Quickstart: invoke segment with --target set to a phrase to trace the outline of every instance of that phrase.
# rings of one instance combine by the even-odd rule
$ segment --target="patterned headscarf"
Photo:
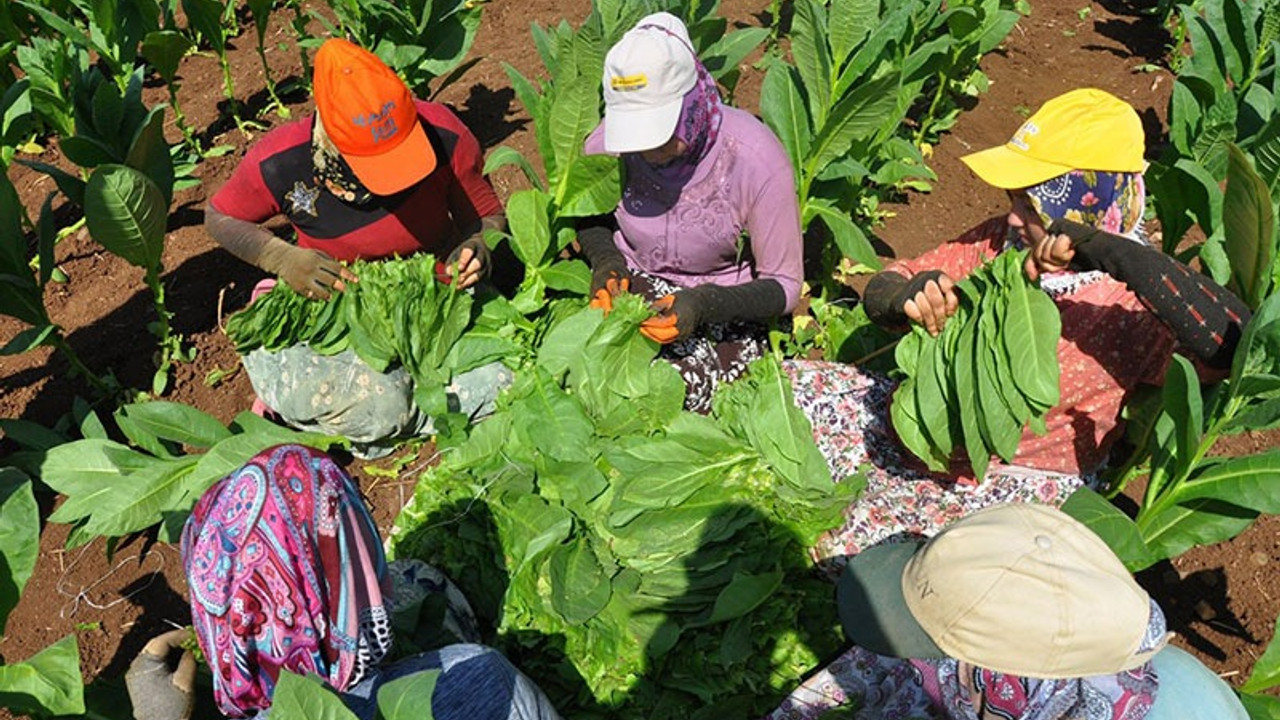
[[[316,181],[334,195],[345,202],[358,206],[367,204],[375,197],[360,181],[330,139],[317,112],[313,121],[311,148]]]
[[[920,670],[925,691],[950,720],[1139,720],[1145,717],[1156,699],[1158,678],[1150,662],[1133,669],[1112,675],[1067,679],[1040,679],[1016,676],[988,670],[951,658],[939,660],[912,660],[913,664]],[[1167,639],[1166,620],[1158,605],[1150,600],[1149,622],[1138,652],[1151,652],[1163,646]]]
[[[1114,234],[1133,237],[1141,225],[1145,202],[1145,187],[1141,173],[1124,173],[1075,170],[1026,189],[1034,207],[1047,226],[1055,219],[1063,218],[1093,226]]]
[[[693,56],[697,72],[697,82],[684,96],[681,112],[673,136],[686,144],[686,151],[670,163],[661,167],[655,167],[644,161],[640,153],[626,153],[622,155],[626,177],[623,201],[632,214],[647,216],[659,215],[674,206],[682,188],[692,177],[699,163],[706,157],[717,141],[723,118],[722,103],[717,84],[691,47],[686,46]],[[658,29],[684,42],[679,36],[661,25],[653,24],[640,27]]]
[[[1145,207],[1145,184],[1141,173],[1130,173],[1074,170],[1025,189],[1032,205],[1046,227],[1054,220],[1062,218],[1093,226],[1138,242],[1145,242],[1142,232],[1142,220]],[[1100,271],[1079,272],[1065,271],[1041,276],[1041,287],[1052,296],[1066,295],[1085,285],[1098,281],[1106,275]],[[1017,236],[1012,230],[1005,249],[1020,245]]]
[[[182,552],[190,589],[192,618],[198,641],[213,672],[214,695],[221,713],[231,717],[247,717],[269,706],[281,668],[300,674],[316,673],[340,692],[354,686],[387,653],[392,641],[384,597],[389,591],[386,563],[376,528],[349,477],[325,454],[303,446],[285,445],[267,449],[208,490],[197,503],[183,531]]]

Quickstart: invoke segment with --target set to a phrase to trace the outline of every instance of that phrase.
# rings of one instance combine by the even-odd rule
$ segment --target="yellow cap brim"
[[[343,154],[344,159],[361,183],[373,194],[385,196],[395,194],[419,182],[433,171],[437,164],[437,158],[421,122],[417,122],[401,143],[389,151],[376,155],[362,156]]]
[[[995,187],[1003,189],[1018,189],[1033,186],[1075,169],[1070,166],[1032,158],[1005,145],[1001,145],[964,156],[960,158],[980,179]]]

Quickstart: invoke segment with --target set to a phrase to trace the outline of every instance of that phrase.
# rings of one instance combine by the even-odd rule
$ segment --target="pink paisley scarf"
[[[391,633],[383,598],[389,587],[385,559],[376,529],[349,477],[327,455],[306,447],[286,444],[266,450],[209,489],[197,503],[183,531],[182,552],[190,589],[193,624],[201,647],[213,672],[215,698],[222,714],[233,717],[250,716],[270,706],[275,682],[282,668],[301,674],[316,673],[339,691],[354,686],[390,647]]]

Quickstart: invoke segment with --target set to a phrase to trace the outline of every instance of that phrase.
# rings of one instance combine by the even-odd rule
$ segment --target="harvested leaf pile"
[[[483,618],[495,621],[503,651],[544,689],[567,717],[654,718],[750,717],[765,712],[840,642],[829,585],[814,577],[804,548],[836,523],[860,486],[852,479],[834,484],[776,358],[761,359],[744,379],[721,389],[711,418],[681,411],[685,385],[671,364],[654,360],[656,347],[636,332],[649,310],[638,297],[623,296],[607,319],[593,309],[571,314],[548,331],[536,361],[521,370],[496,414],[480,424],[419,481],[414,499],[398,518],[392,537],[395,555],[420,557],[441,567],[460,584]]]
[[[457,291],[436,279],[436,262],[430,254],[422,254],[401,260],[357,262],[350,267],[360,280],[325,301],[309,300],[281,282],[227,322],[227,334],[242,355],[259,348],[272,352],[304,343],[320,355],[331,355],[350,349],[376,371],[383,372],[395,365],[403,365],[415,381],[417,402],[432,416],[445,412],[444,389],[451,376],[499,359],[516,362],[528,353],[533,326],[500,295],[479,291],[475,294]]]
[[[904,445],[934,471],[946,470],[956,448],[964,447],[977,478],[982,478],[992,455],[1011,461],[1026,424],[1043,433],[1045,414],[1059,402],[1059,369],[1056,350],[1061,333],[1060,316],[1054,302],[1024,275],[1023,265],[1028,253],[1006,251],[956,284],[960,307],[935,338],[918,325],[897,345],[896,360],[905,377],[894,393],[891,409],[892,424]]]

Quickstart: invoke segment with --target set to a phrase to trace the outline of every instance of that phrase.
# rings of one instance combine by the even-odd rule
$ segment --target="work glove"
[[[344,290],[348,281],[353,281],[356,277],[340,263],[322,251],[302,248],[278,240],[263,254],[260,266],[276,274],[297,292],[310,299],[328,300],[333,292]]]
[[[612,309],[612,298],[630,289],[630,273],[624,257],[614,244],[612,229],[607,225],[594,225],[578,231],[578,241],[592,269],[592,279],[589,293],[591,297],[589,307],[603,309],[606,314]]]
[[[786,294],[781,284],[775,279],[761,279],[734,286],[721,286],[713,284],[703,284],[661,297],[651,305],[656,315],[640,324],[640,332],[661,345],[688,338],[701,323],[721,323],[737,321],[760,321],[782,315],[786,310]]]
[[[443,267],[443,274],[437,266],[437,279],[449,285],[452,279],[451,274],[456,269],[458,280],[457,289],[464,289],[487,277],[491,270],[491,252],[481,237],[473,236],[461,242],[449,255]]]
[[[663,296],[652,304],[655,316],[643,321],[640,326],[640,332],[650,339],[661,344],[668,344],[689,336],[700,323],[703,307],[698,295],[691,290],[687,290]]]
[[[191,651],[182,648],[182,642],[191,635],[188,629],[176,629],[154,638],[147,644],[131,663],[125,675],[125,682],[136,720],[190,720],[194,704],[195,659]],[[176,651],[182,651],[175,669],[170,668],[169,658]]]

